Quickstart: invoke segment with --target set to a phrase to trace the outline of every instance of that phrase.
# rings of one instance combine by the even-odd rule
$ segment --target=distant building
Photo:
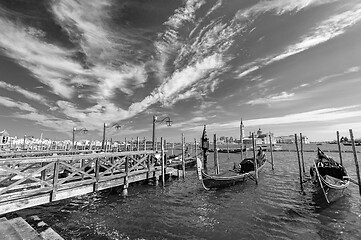
[[[277,143],[287,144],[291,144],[295,143],[295,139],[294,135],[289,135],[287,136],[281,136],[275,137]],[[307,136],[302,136],[302,142],[305,144],[309,144],[310,142]]]
[[[0,132],[0,145],[5,145],[9,144],[9,133],[5,130],[4,130]]]
[[[264,133],[259,127],[259,129],[254,136],[256,144],[257,145],[269,145],[270,143],[271,140],[272,144],[275,144],[276,142],[276,141],[274,137],[274,134],[270,132]],[[246,144],[251,145],[252,143],[252,133],[250,132],[248,137],[247,137],[243,139],[243,143]]]

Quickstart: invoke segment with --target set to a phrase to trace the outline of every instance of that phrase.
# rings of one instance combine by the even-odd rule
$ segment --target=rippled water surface
[[[304,195],[300,192],[297,156],[295,152],[275,152],[275,170],[272,171],[271,165],[267,164],[260,176],[259,185],[250,180],[232,187],[215,191],[205,191],[197,179],[195,169],[190,169],[187,173],[186,180],[178,179],[167,182],[165,187],[148,185],[131,185],[129,189],[129,196],[125,199],[121,194],[121,188],[116,191],[105,191],[95,194],[91,194],[21,211],[25,215],[38,215],[66,239],[248,239],[361,239],[361,199],[356,185],[352,184],[341,199],[331,204],[326,204],[324,200],[317,195],[310,182],[306,183]],[[219,154],[221,168],[224,172],[232,167],[234,161],[238,162],[239,154],[230,154],[230,160],[226,154]],[[344,164],[352,177],[356,179],[354,162],[352,153],[343,153]],[[307,173],[315,154],[306,152],[305,159]],[[208,171],[212,172],[213,159],[210,153],[208,164]],[[338,153],[328,153],[333,157],[338,160]]]

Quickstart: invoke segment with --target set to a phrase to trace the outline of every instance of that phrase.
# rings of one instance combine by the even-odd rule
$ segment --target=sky
[[[168,116],[174,123],[169,127],[163,122],[156,123],[156,138],[164,137],[168,141],[180,141],[183,132],[187,142],[201,137],[203,126],[207,126],[208,136],[227,136],[239,139],[239,126],[242,118],[246,133],[260,129],[266,132],[270,131],[279,136],[301,133],[313,141],[336,140],[336,131],[340,131],[341,136],[349,136],[349,129],[353,129],[356,138],[361,137],[361,2],[357,0],[135,0],[0,0],[0,130],[4,129],[12,136],[33,136],[60,140],[71,139],[73,128],[89,130],[86,136],[76,131],[76,139],[101,139],[105,122],[108,126],[106,132],[106,139],[120,140],[139,137],[151,139],[153,115],[160,121]],[[113,124],[119,124],[121,129],[113,128]]]

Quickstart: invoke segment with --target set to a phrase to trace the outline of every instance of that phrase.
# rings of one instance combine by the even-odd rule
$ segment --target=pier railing
[[[134,151],[130,152],[94,153],[85,154],[83,153],[71,155],[60,155],[29,157],[9,157],[0,159],[0,214],[55,201],[100,190],[123,185],[124,189],[128,187],[129,182],[138,181],[156,177],[160,175],[160,159],[156,155],[154,151]]]

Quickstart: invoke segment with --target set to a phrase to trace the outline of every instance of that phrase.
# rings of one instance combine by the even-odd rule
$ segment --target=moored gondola
[[[255,171],[255,164],[253,158],[247,158],[242,161],[239,166],[232,169],[226,172],[218,174],[211,175],[205,172],[203,168],[201,160],[197,158],[197,167],[198,177],[201,181],[203,186],[206,190],[223,188],[231,186],[244,181],[248,179],[255,179],[257,174],[263,169],[266,162],[266,155],[263,153],[257,160],[257,167]]]
[[[348,186],[350,182],[349,177],[345,168],[334,160],[328,156],[321,150],[318,147],[317,157],[314,161],[313,165],[310,169],[310,174],[317,188],[321,191],[325,198],[328,203],[335,201],[342,196],[345,190]]]

